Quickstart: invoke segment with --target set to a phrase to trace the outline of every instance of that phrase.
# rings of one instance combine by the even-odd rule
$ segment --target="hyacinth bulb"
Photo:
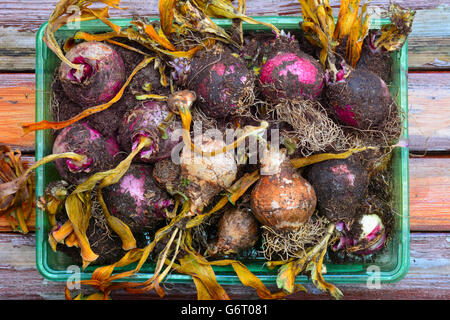
[[[281,35],[271,42],[267,59],[262,66],[259,78],[262,88],[262,92],[267,99],[276,101],[282,98],[293,100],[316,100],[322,92],[324,85],[324,72],[320,63],[311,56],[301,51],[293,36],[287,35]]]
[[[292,165],[286,155],[285,149],[281,151],[267,151],[262,160],[261,169],[261,176],[253,190],[251,196],[251,205],[252,211],[259,222],[263,225],[279,230],[289,230],[293,231],[297,229],[311,217],[316,207],[316,197],[315,192],[311,184],[302,177]]]
[[[125,82],[126,78],[124,62],[118,52],[105,43],[94,41],[79,43],[67,52],[66,57],[68,60],[76,64],[81,64],[82,66],[79,70],[73,69],[63,61],[59,68],[59,77],[63,89],[67,96],[74,102],[78,104],[83,108],[99,105],[110,101],[118,92]]]
[[[137,147],[140,137],[147,137],[152,141],[151,145],[142,149],[137,158],[139,161],[153,163],[169,158],[172,150],[181,140],[181,135],[177,133],[177,129],[181,129],[181,122],[171,115],[171,112],[166,102],[150,100],[140,104],[129,110],[124,116],[119,128],[118,140],[122,149],[129,153]]]
[[[53,154],[58,154],[66,152],[73,152],[87,156],[81,161],[76,161],[72,159],[59,159],[55,161],[56,168],[63,179],[74,184],[78,184],[84,181],[91,175],[97,172],[112,169],[117,161],[116,157],[120,150],[117,142],[114,137],[105,137],[96,130],[92,128],[85,123],[76,123],[65,128],[59,132],[53,145]]]
[[[184,146],[180,156],[181,174],[181,181],[186,185],[185,189],[185,193],[192,203],[191,210],[191,214],[195,215],[201,212],[205,206],[207,206],[213,197],[223,190],[231,186],[237,175],[237,164],[233,152],[224,152],[211,156],[202,155],[191,150],[190,146]],[[217,139],[203,135],[195,136],[192,142],[201,149],[202,152],[210,152],[224,148],[226,145],[223,140]]]
[[[344,250],[347,252],[363,256],[372,254],[382,249],[386,242],[386,235],[385,228],[379,216],[375,214],[365,214],[358,221],[350,226],[348,223],[340,222],[336,223],[336,229],[340,234],[340,238],[333,246],[333,250],[337,251],[340,250]]]

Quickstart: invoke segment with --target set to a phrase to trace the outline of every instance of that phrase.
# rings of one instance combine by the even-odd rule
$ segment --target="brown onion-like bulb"
[[[278,230],[293,231],[297,229],[311,217],[316,207],[316,196],[313,188],[296,170],[292,165],[286,155],[285,150],[279,151],[267,151],[262,160],[261,176],[251,194],[251,207],[254,215],[260,223],[273,229]]]
[[[217,241],[211,244],[208,249],[208,254],[212,256],[219,255],[225,255],[238,253],[245,249],[249,249],[254,246],[258,239],[259,235],[259,223],[249,209],[245,208],[233,208],[225,212],[220,219],[218,225],[218,234]]]

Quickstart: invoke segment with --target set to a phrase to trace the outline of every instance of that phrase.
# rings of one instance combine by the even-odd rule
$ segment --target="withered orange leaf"
[[[109,32],[98,34],[91,34],[87,32],[82,31],[78,31],[74,36],[75,41],[76,40],[95,41],[104,41],[119,36],[114,32]]]
[[[272,24],[260,21],[257,20],[244,14],[242,8],[245,7],[245,0],[239,1],[239,6],[241,10],[234,8],[230,1],[226,0],[193,0],[194,3],[200,8],[208,15],[214,17],[220,18],[237,19],[241,19],[241,20],[251,24],[258,24],[263,25],[273,30],[276,34],[280,34],[279,29]]]
[[[95,11],[97,10],[87,9],[90,14],[91,14],[100,20],[111,28],[115,33],[119,33],[121,29],[121,27],[115,24],[106,18],[105,15],[96,13],[98,12]]]
[[[147,35],[153,40],[157,42],[157,43],[161,45],[165,48],[171,51],[176,51],[176,48],[172,45],[174,44],[170,43],[166,37],[163,37],[159,35],[151,24],[147,24],[144,26],[144,30]]]
[[[89,264],[97,259],[98,255],[92,251],[86,234],[91,215],[91,204],[90,195],[85,192],[78,192],[75,190],[66,200],[65,205],[68,217],[72,224],[75,235],[76,233],[81,250],[81,255],[83,262],[83,269],[85,269]]]
[[[309,264],[306,269],[311,275],[311,279],[316,288],[320,289],[324,292],[329,293],[337,300],[341,299],[343,296],[343,292],[334,285],[325,281],[322,272],[323,262],[324,256],[328,248],[324,247],[321,252],[317,254]]]
[[[210,17],[205,13],[203,9],[199,7],[190,1],[183,2],[179,1],[176,6],[174,13],[174,18],[177,24],[173,25],[177,27],[177,33],[181,34],[185,34],[189,32],[197,32],[201,34],[211,34],[215,35],[221,39],[221,41],[237,45],[228,33],[221,27],[214,23]]]
[[[228,198],[229,201],[234,205],[239,198],[247,191],[250,186],[254,184],[258,180],[260,176],[259,174],[259,170],[256,170],[250,174],[247,173],[235,183],[230,187],[231,194]]]
[[[291,293],[290,291],[289,293],[282,291],[271,293],[270,291],[257,276],[252,273],[242,262],[235,260],[220,260],[216,261],[207,262],[211,265],[216,266],[222,266],[231,265],[243,285],[253,288],[257,293],[260,298],[265,299],[280,299]]]
[[[34,204],[34,180],[32,174],[24,180],[22,185],[14,183],[9,185],[7,184],[16,181],[27,170],[29,166],[28,162],[22,160],[20,150],[12,151],[8,146],[0,145],[0,216],[5,215],[12,229],[27,234],[28,230],[27,222],[31,214]],[[20,189],[14,190],[18,185]],[[7,190],[11,189],[12,193]]]
[[[15,217],[22,232],[27,234],[28,230],[26,220],[31,214],[34,202],[34,182],[32,176],[35,169],[40,166],[55,160],[65,158],[73,159],[78,161],[83,160],[85,156],[70,152],[68,153],[54,154],[44,157],[31,166],[24,170],[24,165],[20,160],[20,151],[16,154],[9,152],[9,161],[5,161],[4,152],[0,152],[0,215],[9,214],[15,210]],[[15,223],[9,215],[8,216],[11,225],[15,231]],[[6,149],[0,148],[0,151]]]
[[[345,0],[341,2],[340,9],[333,38],[341,44],[339,45],[345,44],[345,60],[354,68],[359,59],[363,42],[368,33],[369,23],[369,17],[367,14],[367,3],[362,6],[360,14],[359,12],[360,0]]]
[[[360,0],[341,0],[340,7],[335,29],[334,36],[334,40],[342,39],[349,36],[352,26],[356,20],[358,15],[359,7]]]
[[[335,225],[332,222],[328,227],[326,234],[321,238],[317,244],[307,250],[301,258],[295,259],[291,259],[282,264],[279,270],[277,278],[277,286],[291,293],[298,289],[298,285],[295,284],[295,280],[298,274],[305,272],[310,272],[313,283],[318,289],[328,292],[338,299],[342,296],[342,292],[335,286],[326,282],[325,281],[322,275],[323,269],[323,259],[327,249],[330,239],[333,234],[335,229]]]
[[[174,16],[174,7],[177,1],[175,0],[160,0],[159,3],[160,22],[161,28],[165,35],[170,35],[172,31],[173,22]]]
[[[144,286],[143,292],[150,290],[155,286],[155,280],[157,276],[152,277],[143,283],[131,282],[120,282],[114,283],[113,281],[119,280],[131,276],[139,271],[156,245],[172,231],[176,223],[177,223],[186,216],[185,215],[189,210],[189,202],[184,202],[182,212],[171,221],[168,225],[158,230],[155,235],[154,240],[147,246],[141,249],[136,248],[129,251],[118,261],[110,265],[97,268],[94,272],[90,280],[86,280],[80,281],[80,284],[90,285],[104,292],[106,298],[112,290],[125,289],[131,291],[131,289],[140,286]],[[136,267],[132,270],[123,272],[113,275],[112,274],[115,268],[127,266],[132,263],[139,261]],[[69,290],[66,286],[66,298],[71,299]],[[139,292],[139,288],[135,290]]]
[[[336,45],[335,41],[333,39],[333,35],[335,31],[335,23],[331,7],[330,8],[328,0],[322,0],[318,1],[310,0],[299,0],[302,10],[304,20],[301,26],[305,34],[305,38],[313,45],[321,48],[320,55],[320,61],[323,67],[329,67],[333,68],[335,66],[330,63],[330,66],[327,66],[328,59],[332,59],[333,52]]]
[[[391,3],[389,7],[388,13],[391,21],[391,23],[382,26],[381,31],[380,29],[381,35],[375,42],[374,45],[377,48],[383,48],[388,51],[392,51],[399,50],[404,44],[409,34],[412,30],[412,25],[416,11],[412,10],[406,10],[402,8],[397,4]]]
[[[217,281],[213,268],[208,263],[204,257],[200,256],[195,252],[189,250],[189,253],[178,259],[180,265],[174,264],[174,270],[180,273],[190,275],[194,279],[197,286],[198,298],[212,300],[229,300],[230,298],[224,289]],[[204,259],[204,263],[200,262]]]
[[[77,238],[75,233],[73,232],[65,239],[64,244],[68,247],[75,247],[79,248],[80,246]]]
[[[63,243],[66,238],[73,232],[73,227],[71,222],[70,221],[66,221],[64,224],[58,227],[51,231],[51,234],[55,241],[59,243]]]
[[[128,50],[136,52],[145,56],[150,56],[150,54],[149,54],[131,46],[120,42],[109,39],[104,40],[110,43],[115,45],[120,46]]]
[[[302,266],[296,261],[291,261],[281,266],[278,273],[277,280],[276,280],[278,288],[280,288],[284,290],[289,293],[293,293],[295,289],[295,281],[296,277],[302,270]]]

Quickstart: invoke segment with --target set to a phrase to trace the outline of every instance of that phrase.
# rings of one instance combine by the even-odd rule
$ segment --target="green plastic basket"
[[[407,146],[395,148],[393,156],[394,196],[396,213],[395,230],[391,241],[376,257],[370,264],[360,263],[332,264],[326,264],[327,271],[324,277],[326,281],[333,283],[390,283],[398,281],[405,276],[409,268],[409,219],[408,150]],[[36,212],[36,260],[37,268],[44,278],[55,281],[66,281],[74,275],[73,263],[69,257],[60,252],[54,252],[49,245],[47,237],[49,230],[49,224],[45,214],[37,207]],[[60,61],[43,41],[43,35],[47,22],[38,31],[36,41],[36,121],[51,120],[50,109],[51,83],[54,72]],[[407,42],[400,51],[393,54],[394,65],[391,92],[398,99],[398,103],[403,113],[407,114],[408,107],[407,102],[408,93],[407,76],[408,69]],[[48,183],[60,178],[52,163],[39,167],[36,171],[36,196],[41,197]],[[276,280],[276,270],[270,270],[264,266],[263,258],[245,261],[250,270],[266,284],[274,284]],[[286,31],[299,31],[300,17],[253,17],[257,20],[272,24]],[[36,161],[51,153],[53,140],[50,130],[36,131]],[[230,267],[214,267],[218,282],[222,284],[240,284],[239,279]],[[154,264],[146,263],[137,274],[121,281],[143,281],[153,276]],[[81,23],[81,29],[93,33],[109,31],[107,26],[99,21],[87,21]],[[188,283],[193,281],[190,276],[173,273],[168,275],[165,281],[173,283]],[[77,30],[70,30],[66,27],[61,27],[56,34],[57,39],[61,41],[74,34]],[[78,275],[81,280],[90,279],[92,273],[96,266],[90,266]],[[244,30],[269,31],[266,27],[244,23]],[[406,141],[408,137],[408,119],[404,118],[402,139]],[[220,26],[227,28],[231,26],[231,20],[217,19],[215,22]],[[377,28],[390,21],[385,19],[372,21],[372,28]],[[121,26],[129,25],[129,19],[113,19],[113,22]],[[298,276],[296,282],[305,283],[309,281],[306,276]],[[133,269],[135,265],[116,270],[121,271]]]

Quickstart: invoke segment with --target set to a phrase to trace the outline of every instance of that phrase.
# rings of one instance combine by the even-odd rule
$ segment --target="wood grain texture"
[[[411,246],[410,270],[404,279],[394,284],[381,284],[380,289],[368,289],[365,284],[342,284],[338,286],[344,292],[344,299],[350,300],[395,299],[448,299],[450,295],[450,233],[442,233],[427,234],[421,233],[412,233],[411,238]],[[38,272],[35,267],[35,244],[33,235],[24,236],[12,234],[2,234],[0,238],[0,300],[13,299],[35,300],[50,299],[64,299],[64,283],[46,281]],[[191,284],[164,284],[166,291],[166,299],[174,299],[179,300],[196,299],[195,287]],[[253,290],[239,285],[224,286],[232,299],[259,299]],[[309,293],[298,293],[288,297],[288,299],[304,300],[319,299],[330,299],[330,297],[314,288],[311,284],[306,284]],[[112,294],[112,299],[144,299],[149,300],[160,299],[155,293],[136,295],[129,294],[124,291],[117,291]],[[273,286],[268,286],[273,292],[277,289]]]
[[[7,1],[0,4],[0,39],[5,39],[0,46],[0,70],[19,71],[27,70],[32,71],[35,65],[34,59],[35,33],[39,26],[47,20],[57,1],[43,0],[44,1],[22,0],[18,1]],[[450,12],[449,1],[420,1],[396,1],[401,5],[417,10],[412,32],[409,39],[409,69],[450,70]],[[266,15],[301,15],[301,8],[299,2],[294,0],[247,0],[247,14],[257,16]],[[142,0],[127,0],[120,3],[127,10],[111,10],[111,16],[128,18],[137,12],[141,15],[150,16],[158,15],[157,0],[146,1]],[[370,7],[375,14],[382,14],[388,6],[390,0],[371,1]],[[336,15],[337,14],[340,1],[332,0],[330,3]]]
[[[34,74],[0,74],[0,144],[7,144],[11,146],[20,148],[23,152],[34,151],[34,147],[35,137],[34,133],[23,136],[23,131],[19,123],[28,122],[33,122],[35,118],[35,95]]]
[[[4,27],[13,27],[20,31],[36,31],[42,23],[46,21],[55,7],[57,0],[44,0],[40,1],[30,0],[7,0],[0,3],[0,25]],[[299,2],[295,0],[247,0],[247,15],[297,15],[302,11]],[[158,7],[158,0],[122,0],[120,6],[128,9],[124,10],[111,10],[111,16],[116,17],[130,17],[137,12],[141,15],[154,16],[159,14]],[[448,1],[436,0],[427,1],[421,0],[411,1],[405,0],[395,1],[402,6],[418,10],[438,8],[449,4]],[[389,0],[372,0],[370,6],[387,9],[389,4]],[[329,2],[334,11],[339,8],[340,0],[330,0]],[[18,20],[19,16],[22,20]]]
[[[0,25],[0,37],[1,41],[0,50],[0,70],[13,71],[17,72],[34,70],[35,66],[35,31],[20,31],[13,27],[5,28]]]
[[[450,156],[439,156],[419,158],[410,158],[410,229],[413,231],[439,231],[443,230],[450,231]]]

